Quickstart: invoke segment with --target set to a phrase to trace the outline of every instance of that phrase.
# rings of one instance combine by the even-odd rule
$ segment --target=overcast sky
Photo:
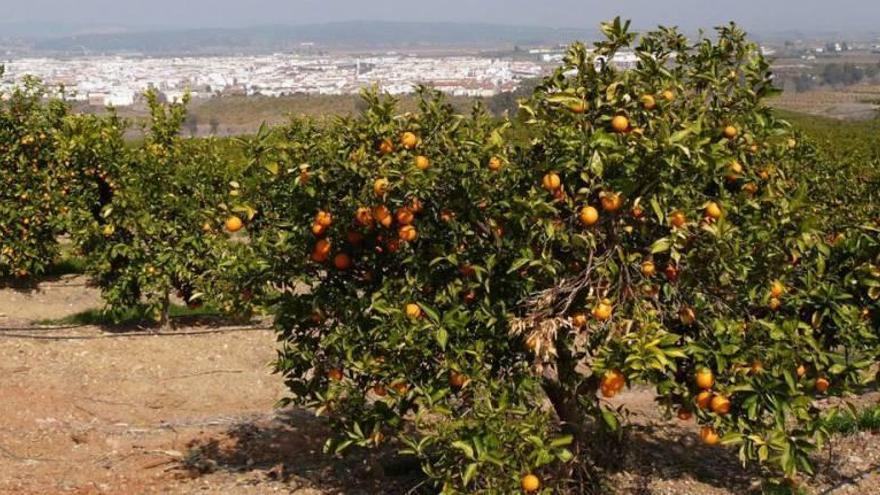
[[[812,30],[880,30],[880,0],[523,0],[0,0],[1,20],[8,22],[69,23],[93,25],[107,24],[129,26],[172,27],[238,27],[265,24],[293,24],[355,20],[442,21],[573,27],[593,27],[602,20],[618,15],[633,19],[637,26],[650,26],[658,24],[678,25],[684,28],[709,27],[734,19],[751,30],[778,31],[793,29]]]

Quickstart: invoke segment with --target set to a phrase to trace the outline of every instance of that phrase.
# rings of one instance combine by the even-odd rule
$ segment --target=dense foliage
[[[692,44],[674,30],[662,29],[637,38],[618,22],[603,26],[608,39],[591,51],[574,44],[561,67],[523,105],[530,139],[522,147],[505,143],[505,124],[490,120],[479,108],[469,116],[454,115],[438,96],[427,93],[420,112],[395,116],[392,101],[369,96],[367,112],[318,131],[300,122],[291,126],[280,150],[261,150],[260,157],[281,161],[282,172],[254,198],[257,221],[268,225],[258,242],[272,252],[274,282],[284,288],[277,319],[283,346],[278,365],[298,402],[328,413],[344,433],[329,444],[334,450],[376,444],[393,433],[446,491],[510,492],[540,471],[548,491],[584,481],[604,443],[602,437],[619,429],[617,412],[605,401],[631,383],[649,383],[657,387],[659,405],[686,419],[695,416],[705,443],[736,445],[743,460],[770,461],[789,478],[813,471],[808,457],[826,438],[816,400],[871,384],[878,337],[867,306],[873,301],[875,228],[865,228],[851,245],[838,245],[826,230],[824,203],[811,201],[811,193],[827,186],[802,173],[815,155],[762,102],[774,92],[768,64],[735,26],[720,28],[717,39]],[[605,61],[627,46],[640,58],[636,69],[621,72]]]
[[[14,276],[22,278],[43,273],[57,254],[58,244],[56,237],[63,230],[64,204],[58,192],[68,193],[65,185],[71,171],[55,161],[54,153],[67,110],[65,106],[57,101],[44,105],[45,92],[36,80],[28,80],[21,86],[1,95],[0,108],[0,218],[0,277]]]
[[[772,113],[763,100],[775,92],[768,64],[736,26],[721,27],[714,38],[691,42],[671,28],[636,36],[617,20],[602,26],[607,39],[590,48],[572,44],[562,66],[534,87],[515,120],[499,120],[479,105],[462,115],[438,92],[420,87],[417,109],[400,114],[395,99],[366,92],[361,115],[328,121],[302,119],[235,141],[184,139],[185,102],[164,105],[150,92],[151,118],[142,143],[125,143],[126,123],[117,118],[71,115],[64,103],[49,99],[34,81],[4,96],[0,109],[0,156],[4,185],[0,192],[0,276],[38,274],[53,262],[59,235],[69,235],[114,314],[140,307],[165,324],[174,295],[193,307],[208,301],[231,314],[249,315],[256,303],[275,313],[280,345],[277,364],[294,401],[329,417],[339,433],[327,445],[332,452],[391,443],[416,458],[443,493],[579,492],[598,486],[603,457],[622,436],[622,413],[611,397],[637,383],[656,388],[658,408],[692,422],[704,443],[734,446],[743,462],[759,461],[773,480],[792,483],[813,471],[810,454],[823,444],[834,409],[819,408],[825,398],[875,388],[880,316],[880,188],[876,141],[851,142],[844,155],[830,154]],[[640,61],[634,69],[620,70],[608,62],[621,49],[632,49]]]

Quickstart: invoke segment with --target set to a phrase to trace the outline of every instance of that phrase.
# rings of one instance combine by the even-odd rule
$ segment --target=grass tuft
[[[876,405],[856,412],[848,411],[843,411],[825,420],[825,426],[831,434],[852,435],[864,431],[880,431],[880,405]]]
[[[56,319],[47,319],[38,321],[36,325],[53,326],[78,325],[107,327],[112,326],[147,325],[156,324],[143,308],[135,308],[116,312],[112,312],[102,309],[91,309]],[[176,319],[188,318],[192,319],[217,317],[221,314],[214,308],[207,305],[197,308],[192,308],[182,305],[172,304],[169,310],[170,317]]]

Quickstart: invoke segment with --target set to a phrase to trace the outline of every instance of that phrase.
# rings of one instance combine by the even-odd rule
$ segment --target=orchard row
[[[602,27],[607,38],[591,51],[575,43],[561,67],[540,84],[513,121],[495,119],[478,106],[468,115],[458,115],[440,94],[423,88],[418,112],[398,115],[394,100],[368,92],[362,115],[318,122],[300,119],[234,142],[179,138],[185,105],[161,105],[150,95],[152,115],[142,143],[125,143],[125,124],[114,117],[71,116],[61,102],[46,102],[35,85],[12,94],[2,103],[1,271],[12,276],[36,275],[52,261],[60,233],[69,237],[113,311],[143,305],[163,321],[175,295],[192,306],[208,302],[233,315],[248,315],[257,305],[274,313],[280,344],[277,366],[295,402],[327,415],[340,432],[326,444],[330,452],[391,442],[417,459],[443,493],[567,492],[601,482],[602,458],[621,436],[621,417],[608,400],[636,382],[654,386],[659,408],[692,426],[705,444],[735,446],[741,459],[765,465],[769,486],[793,488],[813,472],[813,454],[829,436],[823,424],[837,410],[818,407],[825,398],[875,389],[880,337],[880,232],[877,170],[869,163],[832,163],[768,109],[764,99],[775,92],[768,63],[735,25],[719,28],[716,38],[692,42],[667,27],[638,37],[619,19]],[[603,62],[625,47],[639,56],[637,68],[622,72]]]

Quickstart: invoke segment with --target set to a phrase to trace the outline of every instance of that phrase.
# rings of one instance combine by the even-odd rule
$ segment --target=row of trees
[[[11,275],[37,274],[50,263],[59,233],[68,233],[114,311],[142,305],[163,322],[174,293],[193,306],[209,300],[232,314],[246,315],[256,303],[275,314],[280,346],[277,366],[295,402],[327,415],[337,428],[327,448],[334,452],[392,442],[417,459],[443,493],[579,492],[599,485],[603,454],[621,435],[621,417],[607,400],[634,383],[656,387],[658,407],[696,425],[704,443],[735,446],[741,459],[767,465],[769,479],[793,485],[800,474],[812,474],[811,455],[827,437],[819,400],[874,388],[880,318],[880,249],[877,201],[850,196],[846,181],[877,181],[855,165],[844,170],[829,166],[762,103],[774,91],[767,62],[735,25],[718,29],[717,39],[693,42],[666,27],[638,37],[619,19],[602,26],[607,39],[590,50],[575,43],[561,66],[523,100],[518,121],[498,120],[478,105],[469,115],[457,114],[438,92],[421,89],[419,111],[398,115],[393,99],[367,93],[362,114],[319,124],[302,118],[236,142],[181,139],[186,102],[162,106],[151,96],[152,119],[143,143],[125,144],[119,119],[68,115],[62,102],[46,103],[34,85],[12,93],[2,104],[3,236],[0,270]],[[636,69],[620,71],[607,62],[621,49],[632,49],[639,59]],[[25,224],[36,230],[28,238],[7,235]]]

